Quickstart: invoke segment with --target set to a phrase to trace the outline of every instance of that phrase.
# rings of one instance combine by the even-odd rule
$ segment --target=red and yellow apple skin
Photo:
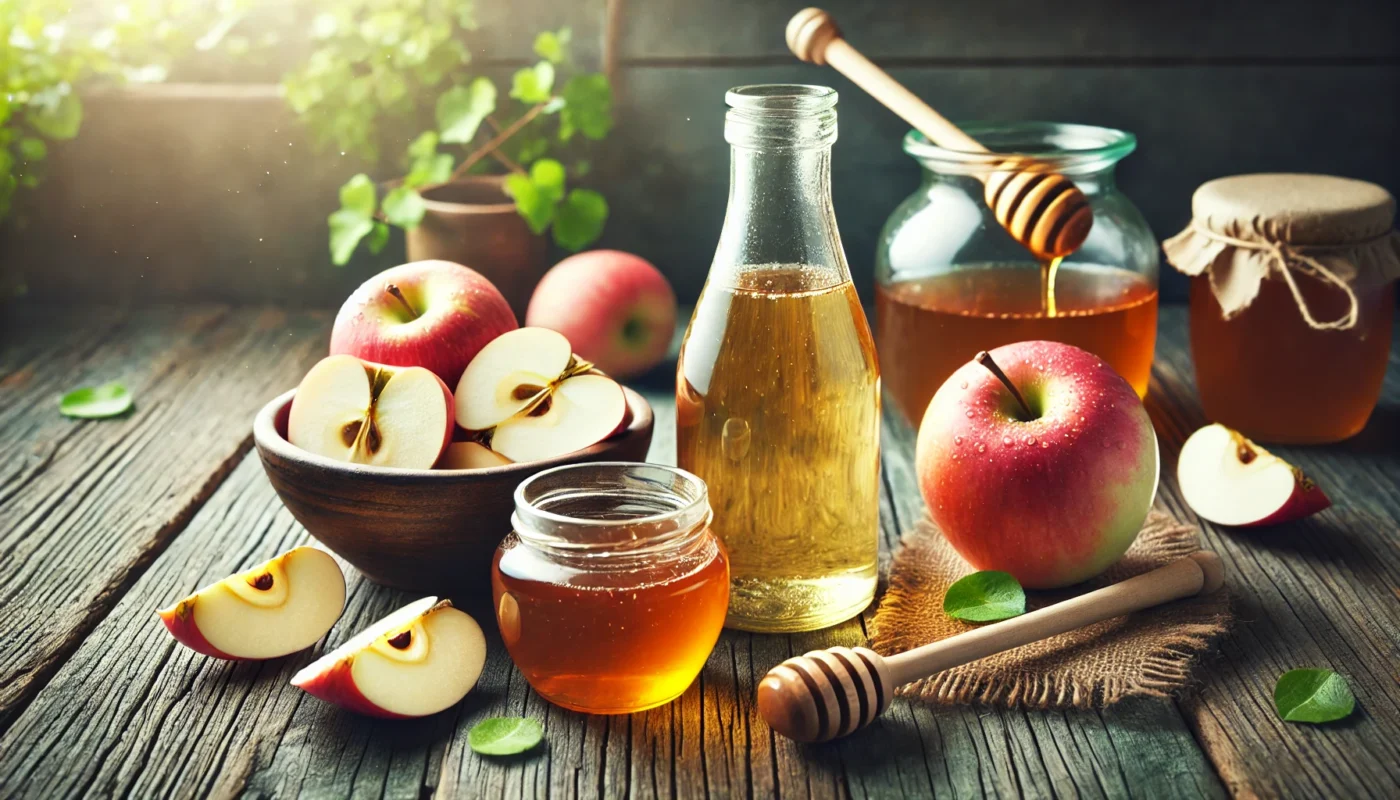
[[[470,268],[448,261],[409,262],[382,272],[361,285],[343,304],[332,327],[330,355],[347,354],[372,362],[398,367],[421,366],[435,373],[449,386],[455,386],[466,366],[487,342],[519,325],[504,296],[488,279]]]
[[[1295,467],[1295,486],[1293,492],[1283,506],[1268,516],[1255,522],[1240,523],[1239,527],[1257,527],[1284,523],[1302,519],[1325,510],[1331,506],[1330,499],[1319,486]]]
[[[676,298],[668,281],[651,263],[635,255],[613,250],[596,250],[569,256],[551,269],[536,287],[526,314],[526,325],[552,329],[566,336],[576,353],[609,375],[620,379],[638,375],[659,363],[668,352],[676,324]]]
[[[302,679],[294,679],[292,684],[321,700],[362,715],[386,719],[409,719],[414,717],[385,710],[370,702],[356,687],[352,673],[352,659],[346,658],[336,662],[325,671]]]
[[[1238,527],[1260,527],[1294,521],[1322,511],[1332,504],[1322,489],[1299,469],[1235,431],[1217,423],[1205,426],[1192,433],[1182,445],[1178,458],[1178,486],[1185,503],[1202,518],[1216,524]]]
[[[1155,497],[1159,468],[1157,441],[1149,419],[1133,388],[1095,355],[1065,344],[1033,340],[1000,347],[989,353],[1028,402],[1036,418],[1027,420],[1011,393],[987,368],[974,361],[963,366],[942,385],[930,403],[920,427],[916,449],[916,467],[921,490],[934,522],[954,548],[976,569],[1007,571],[1027,588],[1060,588],[1094,577],[1120,558],[1134,540]]]
[[[310,647],[331,629],[344,607],[345,583],[341,568],[327,552],[304,546],[289,551],[249,570],[226,578],[156,612],[175,640],[201,654],[227,660],[262,660],[281,657]]]

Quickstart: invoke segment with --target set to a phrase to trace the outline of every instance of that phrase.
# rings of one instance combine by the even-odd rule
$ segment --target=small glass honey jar
[[[662,705],[680,696],[697,677],[722,631],[729,600],[729,566],[726,551],[710,530],[711,513],[704,481],[683,470],[651,464],[607,462],[557,467],[522,481],[515,494],[514,531],[501,543],[493,562],[492,581],[498,624],[509,654],[532,687],[545,699],[571,710],[599,714],[631,713]]]
[[[1390,355],[1395,280],[1400,276],[1400,237],[1392,229],[1396,203],[1389,193],[1373,183],[1333,176],[1302,174],[1251,174],[1215,179],[1199,187],[1193,198],[1193,218],[1188,228],[1163,244],[1170,264],[1192,277],[1190,300],[1190,339],[1198,386],[1205,415],[1258,441],[1287,444],[1314,444],[1340,441],[1361,431],[1377,403]]]

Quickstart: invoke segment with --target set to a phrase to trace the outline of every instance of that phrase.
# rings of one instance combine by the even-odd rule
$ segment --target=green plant
[[[362,241],[375,254],[387,244],[391,225],[409,229],[419,224],[426,210],[420,190],[495,166],[508,172],[504,187],[532,231],[539,235],[549,231],[560,246],[578,251],[600,235],[609,209],[600,193],[567,185],[588,173],[588,161],[575,158],[567,169],[563,162],[581,140],[602,140],[612,127],[610,86],[604,75],[577,71],[569,58],[569,29],[539,33],[533,47],[540,60],[514,73],[509,90],[503,93],[489,77],[465,74],[471,56],[459,37],[476,28],[472,3],[459,0],[351,0],[317,15],[311,26],[317,47],[302,67],[286,77],[283,85],[290,106],[307,123],[317,144],[376,162],[380,154],[381,129],[388,119],[415,117],[422,98],[433,97],[434,126],[416,136],[405,150],[403,177],[382,193],[366,173],[356,174],[340,189],[340,206],[328,219],[332,262],[344,265]]]

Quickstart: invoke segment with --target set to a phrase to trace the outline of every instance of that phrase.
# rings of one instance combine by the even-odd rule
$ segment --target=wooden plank
[[[1400,606],[1395,602],[1400,581],[1397,524],[1400,517],[1400,454],[1397,450],[1396,421],[1400,408],[1400,361],[1394,348],[1381,403],[1367,430],[1347,442],[1331,446],[1270,448],[1315,478],[1334,501],[1333,508],[1307,520],[1257,531],[1224,529],[1198,520],[1182,500],[1175,479],[1175,463],[1183,438],[1206,422],[1198,404],[1187,341],[1184,308],[1164,308],[1149,404],[1163,447],[1162,502],[1181,518],[1202,524],[1207,542],[1223,557],[1240,622],[1198,695],[1181,704],[1188,721],[1229,788],[1235,792],[1269,796],[1400,797],[1400,691],[1395,667],[1400,661]],[[1345,722],[1321,726],[1297,725],[1279,721],[1271,700],[1275,680],[1287,670],[1302,667],[1328,667],[1344,673],[1358,699],[1358,710]]]
[[[1400,25],[1395,4],[1371,0],[1349,0],[1324,6],[1305,0],[1283,0],[1264,7],[1257,3],[1198,0],[1166,4],[1124,4],[1110,0],[1065,0],[1050,5],[1032,0],[993,0],[989,2],[940,4],[937,8],[915,2],[870,3],[859,0],[829,0],[823,4],[858,48],[873,59],[1002,62],[1020,63],[1030,60],[1219,61],[1393,58],[1400,56],[1400,45],[1392,34]],[[784,45],[784,26],[801,4],[762,3],[728,0],[700,4],[674,0],[649,0],[630,10],[622,35],[623,56],[648,63],[732,59],[769,59],[780,63],[792,57]]]
[[[16,310],[16,328],[68,328],[53,350],[30,357],[6,344],[6,373],[33,376],[0,388],[4,417],[0,446],[23,453],[23,467],[0,472],[0,608],[4,608],[9,644],[0,654],[0,726],[2,730],[188,520],[249,448],[251,418],[263,402],[294,383],[324,348],[325,315],[217,308],[160,308],[132,314],[116,332],[100,321],[84,327],[85,312],[31,306]],[[54,400],[59,391],[113,379],[123,380],[135,396],[136,410],[124,418],[98,422],[69,420],[58,415]]]
[[[1191,195],[1202,182],[1222,175],[1260,171],[1322,172],[1372,180],[1400,194],[1400,164],[1392,145],[1400,134],[1400,104],[1378,104],[1375,98],[1400,96],[1400,70],[1389,67],[1327,67],[1160,68],[1114,67],[896,68],[891,74],[953,119],[1036,119],[1065,120],[1124,129],[1138,135],[1139,149],[1120,164],[1117,185],[1141,210],[1159,240],[1177,232],[1189,221]],[[859,290],[870,300],[876,247],[887,216],[919,185],[920,169],[899,145],[909,127],[831,69],[795,65],[754,67],[653,68],[631,72],[613,149],[627,154],[607,192],[612,214],[601,244],[640,252],[664,269],[682,299],[698,296],[715,250],[727,202],[729,148],[723,137],[726,89],[751,83],[813,83],[834,86],[839,92],[840,137],[833,148],[833,199],[845,251]],[[1163,265],[1164,298],[1185,299],[1186,280]],[[1348,147],[1335,147],[1336,130],[1347,130]],[[683,112],[674,107],[676,97],[687,98]]]

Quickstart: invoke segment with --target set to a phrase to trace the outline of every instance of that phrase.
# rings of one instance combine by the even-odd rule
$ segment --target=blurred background
[[[723,137],[724,91],[736,85],[775,82],[821,83],[839,89],[840,138],[834,149],[834,201],[848,259],[862,295],[869,302],[877,237],[888,214],[919,184],[919,166],[899,146],[907,126],[832,70],[798,63],[784,45],[784,25],[805,3],[732,0],[418,0],[147,2],[0,0],[0,61],[10,82],[0,162],[0,265],[9,295],[113,301],[214,300],[333,308],[366,277],[405,258],[403,232],[365,221],[365,240],[336,267],[328,243],[328,215],[355,206],[340,191],[355,174],[366,174],[383,199],[397,179],[451,148],[428,148],[423,132],[465,123],[474,136],[454,148],[451,166],[541,105],[496,156],[483,157],[468,171],[506,173],[548,156],[567,168],[568,184],[600,193],[609,212],[596,246],[628,250],[651,260],[670,278],[682,303],[694,301],[705,279],[725,210],[729,151]],[[961,2],[826,0],[851,43],[953,120],[1049,120],[1119,127],[1137,135],[1139,148],[1118,169],[1119,185],[1143,212],[1160,241],[1189,220],[1191,191],[1210,177],[1256,171],[1319,172],[1366,179],[1400,191],[1400,4],[1392,0],[1185,0],[1173,3],[1130,3],[1113,0],[988,0]],[[587,90],[593,73],[607,77],[611,103],[585,96],[566,110],[548,107],[553,97]],[[1163,269],[1164,299],[1185,298],[1182,276]],[[485,95],[480,77],[495,86],[492,114],[474,114]],[[564,254],[556,234],[539,244],[550,264]]]

